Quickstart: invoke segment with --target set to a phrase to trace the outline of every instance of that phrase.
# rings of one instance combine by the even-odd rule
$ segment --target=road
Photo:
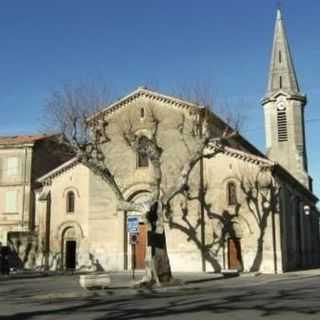
[[[121,289],[102,292],[88,292],[80,288],[78,284],[78,276],[57,275],[57,276],[31,278],[27,279],[10,279],[6,281],[0,281],[0,319],[13,320],[44,320],[71,319],[99,320],[106,319],[110,320],[149,319],[169,319],[180,320],[199,319],[203,320],[212,319],[299,319],[320,319],[320,275],[301,277],[275,276],[242,277],[226,279],[206,279],[195,281],[185,286],[150,292],[145,291],[137,292],[131,289]]]

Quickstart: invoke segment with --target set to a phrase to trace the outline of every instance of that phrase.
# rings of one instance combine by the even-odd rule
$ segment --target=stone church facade
[[[236,269],[243,271],[278,273],[301,268],[320,266],[319,243],[319,215],[316,208],[317,198],[312,192],[312,179],[308,176],[303,115],[306,98],[300,92],[280,11],[278,10],[267,93],[262,102],[264,110],[267,147],[267,155],[263,154],[240,135],[231,139],[221,151],[212,157],[204,157],[191,171],[187,190],[172,200],[169,213],[164,220],[169,259],[173,271],[220,271],[224,269]],[[114,271],[132,269],[132,255],[138,269],[144,267],[144,256],[147,243],[146,227],[142,220],[139,226],[139,234],[135,252],[129,242],[127,220],[129,216],[139,216],[139,213],[117,211],[117,198],[107,183],[74,158],[37,179],[42,186],[36,193],[36,208],[34,230],[38,237],[36,266],[53,270],[69,269]],[[190,157],[198,141],[197,122],[202,106],[144,88],[139,88],[127,96],[117,101],[94,116],[104,120],[110,141],[105,143],[104,148],[108,163],[126,199],[131,201],[140,202],[150,197],[154,181],[151,166],[147,158],[133,151],[126,143],[123,133],[128,129],[139,137],[156,135],[157,143],[162,148],[161,163],[162,176],[160,189],[164,192],[174,185],[179,176],[182,166]],[[228,125],[215,114],[209,113],[209,128],[213,136],[221,136]],[[209,155],[214,147],[209,144],[204,154]]]

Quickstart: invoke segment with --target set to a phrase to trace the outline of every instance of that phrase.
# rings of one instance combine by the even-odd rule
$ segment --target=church
[[[214,156],[201,158],[190,173],[187,190],[172,199],[170,210],[164,221],[168,254],[172,271],[187,271],[220,272],[227,269],[248,272],[280,273],[293,270],[320,266],[319,239],[319,213],[316,208],[317,198],[312,191],[312,179],[308,173],[305,133],[304,110],[307,100],[300,90],[280,10],[278,10],[275,25],[273,45],[267,90],[262,100],[265,122],[266,154],[262,153],[241,135],[236,136],[227,142],[221,151]],[[37,239],[33,254],[33,266],[53,270],[93,270],[118,271],[144,268],[144,259],[148,243],[146,225],[137,212],[120,212],[117,208],[117,199],[111,187],[102,179],[75,157],[47,172],[36,180],[42,186],[35,191],[35,208],[30,229]],[[141,87],[92,116],[103,121],[110,140],[105,143],[103,151],[125,198],[136,203],[144,202],[152,193],[153,175],[149,159],[129,148],[122,133],[128,129],[139,137],[155,136],[162,150],[161,161],[161,191],[165,192],[173,186],[179,177],[183,164],[189,159],[198,142],[197,121],[203,106]],[[229,125],[217,115],[210,111],[208,125],[213,135],[220,136]],[[138,219],[137,243],[132,247],[128,226],[129,217]],[[204,152],[208,154],[213,147],[209,144]]]

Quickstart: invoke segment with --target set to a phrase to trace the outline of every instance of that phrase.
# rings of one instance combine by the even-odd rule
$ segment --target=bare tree
[[[215,116],[219,115],[222,119],[236,131],[240,132],[243,127],[247,117],[243,112],[243,106],[249,105],[247,101],[239,101],[231,104],[227,99],[223,99],[220,103],[216,103],[216,95],[213,89],[216,86],[210,81],[201,81],[191,85],[181,83],[176,85],[173,91],[173,95],[185,100],[193,103],[200,106],[205,106],[209,111],[214,112]],[[236,112],[233,110],[237,110]]]
[[[63,142],[72,150],[78,159],[82,163],[103,179],[111,188],[117,198],[119,211],[135,211],[141,213],[142,218],[148,226],[149,240],[145,261],[146,269],[145,276],[142,282],[146,284],[161,284],[170,282],[172,278],[170,265],[167,252],[164,221],[171,214],[170,203],[178,194],[184,194],[188,188],[190,172],[202,158],[211,158],[223,151],[225,142],[236,134],[227,125],[218,136],[211,130],[213,118],[208,108],[199,106],[194,117],[192,128],[192,133],[196,142],[191,149],[186,143],[189,153],[189,157],[181,166],[175,184],[165,190],[161,190],[161,184],[163,184],[162,151],[158,141],[158,130],[160,121],[155,112],[153,106],[149,106],[151,116],[152,134],[148,135],[137,134],[129,117],[125,123],[119,124],[119,131],[129,147],[147,157],[152,165],[153,173],[152,194],[149,200],[139,204],[126,200],[116,175],[108,164],[108,155],[104,150],[104,146],[112,142],[112,136],[108,136],[108,123],[102,113],[97,113],[92,116],[89,116],[93,109],[101,108],[101,104],[92,102],[87,98],[97,95],[87,94],[87,89],[66,87],[60,92],[55,92],[48,101],[48,107],[54,119],[64,134]],[[182,115],[181,123],[176,127],[183,140],[185,120]]]

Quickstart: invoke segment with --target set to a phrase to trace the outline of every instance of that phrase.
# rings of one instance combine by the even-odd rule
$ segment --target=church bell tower
[[[279,163],[307,188],[310,189],[310,180],[307,170],[307,160],[305,138],[304,108],[307,101],[306,96],[301,93],[299,87],[291,54],[285,30],[283,19],[280,11],[278,8],[275,26],[272,53],[269,74],[267,91],[262,103],[264,109],[266,142],[267,154],[270,159]]]

